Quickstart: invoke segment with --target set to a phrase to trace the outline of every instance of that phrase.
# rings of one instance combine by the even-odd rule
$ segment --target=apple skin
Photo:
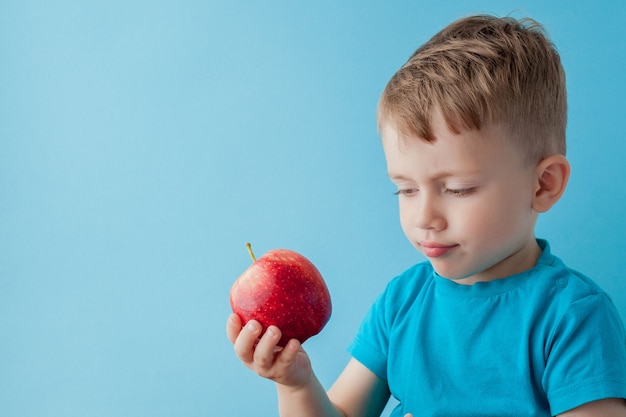
[[[275,325],[281,330],[282,336],[277,345],[284,347],[289,340],[293,338],[303,343],[309,338],[319,333],[330,319],[332,308],[329,291],[319,271],[308,259],[296,252],[285,249],[273,249],[257,259],[234,283],[230,292],[230,301],[233,312],[238,314],[244,324],[253,319],[258,321],[263,327],[263,332],[269,325]]]

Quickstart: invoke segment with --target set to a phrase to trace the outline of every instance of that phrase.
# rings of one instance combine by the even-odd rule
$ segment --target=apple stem
[[[251,258],[252,258],[253,262],[257,262],[255,261],[257,260],[252,250],[252,248],[250,243],[246,243],[246,247],[249,253]]]

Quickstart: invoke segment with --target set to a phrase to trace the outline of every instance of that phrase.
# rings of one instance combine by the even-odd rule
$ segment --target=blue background
[[[376,100],[390,76],[419,45],[452,20],[474,12],[530,16],[544,23],[561,53],[569,80],[569,156],[574,170],[563,200],[539,221],[538,235],[550,239],[554,251],[572,266],[594,277],[613,297],[622,316],[626,317],[626,283],[623,272],[626,157],[625,112],[626,2],[616,1],[491,1],[288,1],[0,0],[0,416],[276,416],[275,386],[246,370],[235,357],[224,333],[230,285],[250,263],[244,244],[251,240],[258,254],[279,246],[299,251],[316,263],[328,282],[334,303],[334,315],[322,334],[305,343],[320,380],[329,387],[348,360],[345,350],[369,305],[390,278],[422,258],[408,245],[399,227],[393,185],[388,181],[375,124]]]

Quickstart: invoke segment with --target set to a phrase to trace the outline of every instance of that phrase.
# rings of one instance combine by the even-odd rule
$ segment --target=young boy
[[[275,348],[281,331],[272,325],[262,336],[259,323],[252,321],[243,326],[236,314],[229,318],[226,331],[238,357],[253,371],[277,383],[280,415],[297,417],[344,416],[379,416],[391,394],[400,401],[392,416],[626,416],[626,333],[612,301],[592,280],[568,268],[551,253],[548,243],[533,236],[537,215],[550,209],[562,196],[571,170],[565,156],[566,97],[565,78],[558,54],[535,21],[475,15],[453,23],[417,50],[386,86],[379,104],[379,125],[389,176],[398,188],[401,226],[409,241],[429,259],[392,280],[370,310],[350,348],[353,358],[327,394],[314,374],[308,357],[297,340],[291,340],[283,350]]]

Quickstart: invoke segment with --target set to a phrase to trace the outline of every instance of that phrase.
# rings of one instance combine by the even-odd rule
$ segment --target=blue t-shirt
[[[410,412],[417,416],[553,416],[588,402],[605,398],[626,398],[626,334],[618,313],[610,298],[590,279],[566,267],[561,260],[551,254],[547,242],[538,240],[543,251],[535,267],[527,271],[502,279],[470,285],[461,285],[437,275],[429,263],[418,264],[392,280],[366,316],[349,350],[353,357],[381,378],[387,381],[392,394],[400,403],[391,416],[402,416]]]

